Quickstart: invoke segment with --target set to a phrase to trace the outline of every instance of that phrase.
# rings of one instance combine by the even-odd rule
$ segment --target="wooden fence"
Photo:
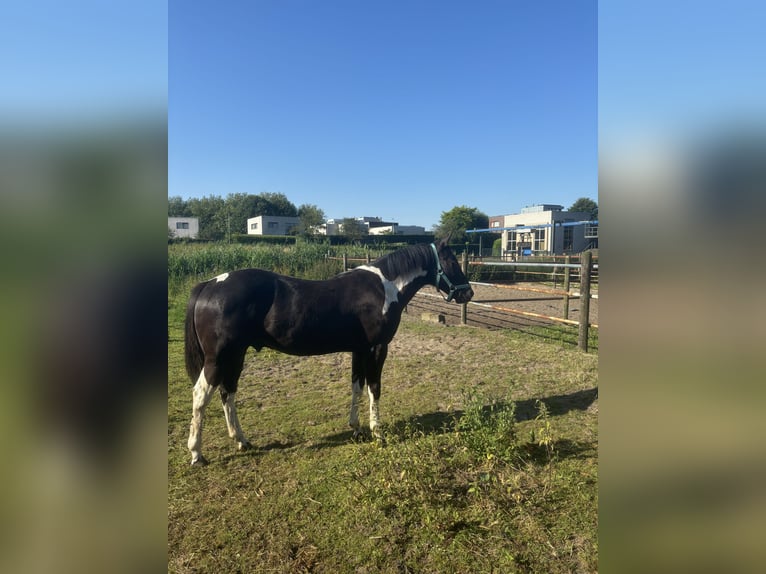
[[[472,301],[462,306],[467,309],[467,305],[473,305],[490,308],[508,313],[546,319],[552,321],[572,325],[578,325],[578,346],[587,353],[588,347],[588,332],[590,327],[598,328],[597,324],[590,324],[590,298],[597,298],[597,294],[591,294],[591,278],[594,271],[591,252],[587,251],[582,253],[578,264],[570,263],[568,256],[564,263],[560,263],[481,261],[472,261],[469,265],[482,265],[505,266],[516,268],[521,267],[563,268],[563,289],[550,289],[546,288],[471,282],[476,284],[525,291],[541,292],[562,297],[562,317],[551,316]],[[581,307],[579,321],[569,320],[569,300],[574,297],[579,298]],[[570,290],[571,273],[573,269],[579,271],[579,292]],[[468,275],[469,263],[466,252],[463,252],[463,272]],[[462,312],[461,319],[465,325],[466,312]]]

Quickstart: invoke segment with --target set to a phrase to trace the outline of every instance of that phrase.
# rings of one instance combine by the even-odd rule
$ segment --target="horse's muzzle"
[[[464,290],[457,290],[454,295],[453,299],[460,304],[469,302],[473,298],[474,294],[474,290],[470,287]]]

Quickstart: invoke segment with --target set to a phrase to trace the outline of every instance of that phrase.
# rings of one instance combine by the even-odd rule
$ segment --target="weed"
[[[486,407],[486,400],[480,393],[474,390],[465,391],[464,402],[464,412],[457,420],[455,426],[464,445],[477,456],[489,460],[496,459],[503,462],[510,463],[517,450],[517,439],[514,402],[501,403],[493,399]]]

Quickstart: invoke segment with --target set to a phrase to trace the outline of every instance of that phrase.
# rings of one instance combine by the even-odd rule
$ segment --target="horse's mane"
[[[419,244],[410,246],[385,255],[375,260],[372,264],[380,269],[386,278],[392,280],[405,274],[414,269],[428,269],[435,268],[435,257],[430,245]]]

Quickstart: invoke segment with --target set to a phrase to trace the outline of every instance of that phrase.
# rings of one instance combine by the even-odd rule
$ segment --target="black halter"
[[[442,266],[439,258],[437,249],[434,243],[432,243],[431,247],[434,253],[436,261],[436,274],[435,285],[438,291],[440,282],[443,279],[448,287],[449,291],[447,297],[444,299],[448,302],[451,301],[456,293],[469,290],[471,288],[469,283],[458,285],[454,285],[450,279],[446,274]]]

